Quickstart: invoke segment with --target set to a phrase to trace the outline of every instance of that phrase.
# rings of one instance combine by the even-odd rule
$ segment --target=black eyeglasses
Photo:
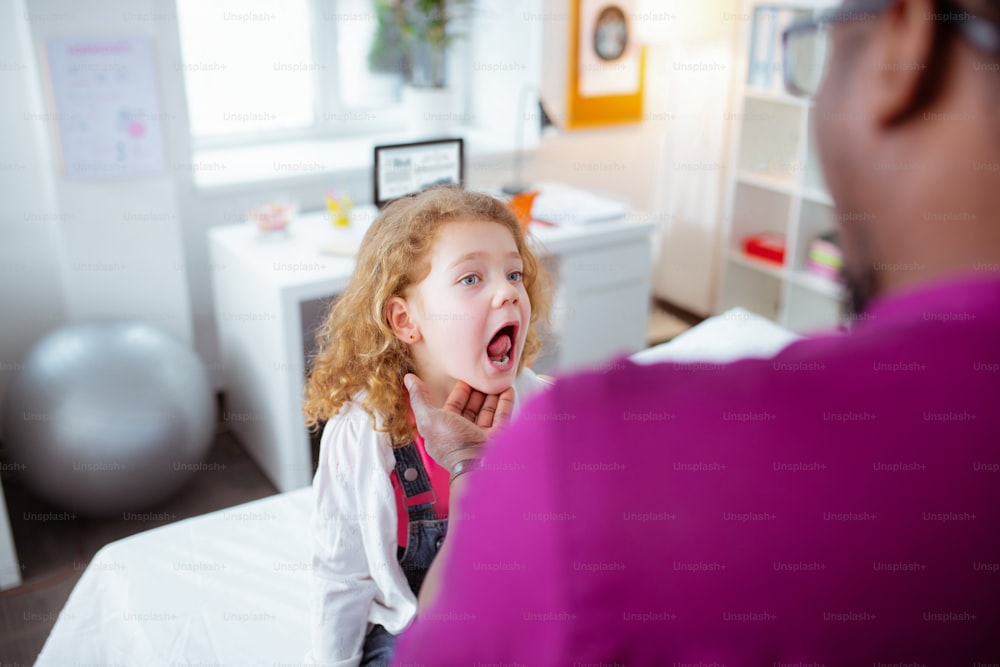
[[[785,88],[790,94],[808,97],[814,96],[823,80],[828,65],[829,29],[833,24],[852,21],[873,20],[896,0],[867,0],[839,6],[819,12],[815,16],[795,22],[782,32],[783,62],[783,77]],[[1000,54],[1000,27],[986,19],[948,1],[936,3],[940,11],[928,16],[929,19],[942,21],[946,25],[954,28],[976,48],[990,54]]]

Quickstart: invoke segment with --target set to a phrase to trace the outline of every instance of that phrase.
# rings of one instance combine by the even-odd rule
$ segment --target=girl
[[[350,284],[334,305],[318,334],[319,349],[306,386],[305,413],[310,428],[325,420],[314,484],[315,502],[313,520],[312,660],[331,665],[387,665],[395,638],[416,615],[416,594],[446,532],[449,473],[428,456],[415,426],[402,379],[410,371],[426,382],[433,404],[440,407],[458,380],[488,395],[515,387],[515,409],[546,384],[527,367],[541,348],[536,325],[549,317],[548,277],[529,247],[517,219],[503,203],[489,196],[441,186],[389,203],[364,237]]]

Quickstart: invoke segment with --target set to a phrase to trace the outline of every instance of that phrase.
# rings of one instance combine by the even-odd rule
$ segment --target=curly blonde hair
[[[315,431],[362,390],[367,393],[360,405],[371,417],[373,428],[389,434],[392,446],[401,446],[411,441],[416,429],[409,421],[409,401],[401,379],[415,368],[409,345],[397,339],[389,323],[387,305],[392,297],[403,296],[407,288],[422,281],[430,273],[430,252],[439,230],[447,223],[459,221],[483,221],[500,223],[511,232],[523,262],[522,278],[531,306],[531,315],[518,373],[535,359],[542,345],[536,325],[548,321],[551,306],[550,277],[529,246],[519,221],[504,203],[486,194],[465,191],[455,186],[439,186],[394,201],[387,205],[365,235],[358,253],[356,268],[345,291],[340,295],[317,332],[317,348],[305,389],[304,412],[307,426]],[[376,414],[382,418],[382,428],[377,425]]]

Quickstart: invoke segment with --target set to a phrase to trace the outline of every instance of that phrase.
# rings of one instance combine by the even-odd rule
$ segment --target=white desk
[[[315,327],[320,323],[330,299],[345,289],[355,265],[355,258],[326,255],[319,250],[341,236],[359,235],[362,231],[333,228],[325,212],[299,216],[284,235],[263,236],[249,224],[219,226],[209,231],[216,319],[226,390],[226,409],[223,415],[253,457],[279,490],[284,492],[310,484],[312,472],[311,447],[301,412],[307,352],[312,349]],[[616,354],[634,352],[645,347],[650,290],[652,223],[638,215],[615,221],[563,227],[531,226],[540,254],[555,275],[556,285],[551,334],[534,369],[544,372],[564,371],[599,362]]]

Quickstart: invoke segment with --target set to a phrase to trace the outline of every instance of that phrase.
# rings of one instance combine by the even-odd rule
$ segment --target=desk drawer
[[[566,296],[563,308],[559,315],[562,319],[557,330],[559,335],[558,372],[565,372],[601,363],[615,356],[636,352],[645,347],[649,305],[649,292],[642,283],[634,282],[619,286]]]
[[[651,270],[651,247],[648,238],[639,243],[618,244],[595,250],[574,253],[560,256],[556,270],[560,287],[570,293],[600,289],[631,282],[648,282]]]

